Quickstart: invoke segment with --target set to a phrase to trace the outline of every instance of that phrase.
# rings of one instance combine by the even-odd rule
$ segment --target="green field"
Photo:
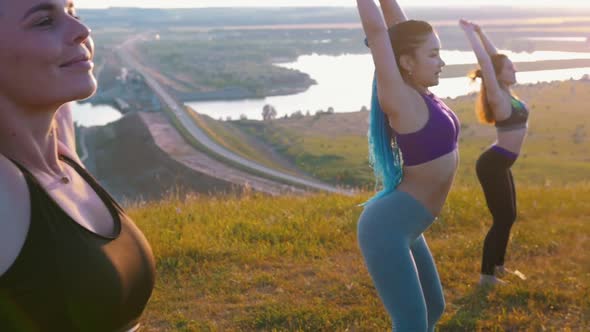
[[[250,195],[239,197],[193,197],[169,200],[131,208],[131,214],[152,244],[157,260],[157,285],[144,317],[145,331],[386,331],[390,324],[363,264],[356,242],[356,222],[361,209],[357,205],[367,199],[368,193],[352,197],[322,195],[271,198],[266,196]],[[438,331],[587,331],[590,327],[590,242],[587,237],[590,232],[590,183],[551,187],[519,185],[519,216],[508,251],[507,266],[518,269],[529,277],[526,281],[508,277],[510,285],[486,292],[477,287],[482,242],[490,220],[480,188],[455,186],[442,214],[426,235],[439,269],[448,305]]]
[[[514,90],[531,108],[530,130],[520,158],[513,169],[516,179],[522,183],[542,185],[575,183],[582,181],[590,181],[590,116],[587,104],[590,93],[590,81],[583,80],[519,86]],[[332,183],[364,187],[372,186],[372,171],[368,165],[367,141],[366,137],[368,112],[359,112],[274,120],[271,124],[257,121],[232,121],[232,125],[251,135],[255,135],[272,145],[300,168],[321,179]],[[459,184],[475,184],[474,164],[479,154],[495,140],[494,128],[477,123],[474,111],[475,96],[471,95],[445,101],[458,115],[462,123],[462,132],[460,142],[461,160],[457,180]]]
[[[390,321],[379,300],[364,266],[356,241],[356,223],[361,210],[358,205],[372,195],[366,191],[351,197],[324,195],[270,197],[252,193],[233,196],[190,196],[130,207],[130,213],[152,244],[157,259],[158,281],[143,320],[145,331],[387,331],[390,327]],[[461,162],[457,180],[441,215],[426,234],[441,275],[447,306],[438,331],[589,331],[590,326],[590,159],[587,130],[589,125],[586,102],[590,92],[590,81],[569,81],[519,87],[515,90],[532,108],[530,132],[521,158],[513,169],[517,185],[519,214],[508,249],[507,267],[520,270],[529,278],[525,281],[509,276],[507,286],[485,291],[477,287],[483,239],[491,222],[481,190],[475,180],[473,165],[477,156],[493,139],[493,129],[477,125],[473,111],[473,95],[448,101],[462,119]],[[209,129],[218,132],[217,139],[229,148],[239,149],[239,144],[227,137],[228,130],[241,129],[241,135],[257,135],[309,173],[338,182],[343,170],[348,170],[353,181],[371,186],[371,172],[366,163],[366,112],[275,120],[269,124],[260,121],[208,122]]]

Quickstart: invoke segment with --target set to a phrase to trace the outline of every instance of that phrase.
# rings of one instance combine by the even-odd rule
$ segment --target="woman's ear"
[[[410,76],[411,76],[414,68],[415,62],[414,58],[409,55],[405,54],[400,56],[399,61],[401,69]]]

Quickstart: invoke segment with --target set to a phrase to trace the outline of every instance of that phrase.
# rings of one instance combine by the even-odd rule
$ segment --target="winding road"
[[[212,153],[241,166],[241,168],[253,171],[257,174],[265,174],[267,177],[276,179],[299,186],[315,190],[341,194],[352,194],[352,192],[323,183],[302,178],[275,170],[259,164],[238,155],[226,149],[218,144],[207,136],[201,128],[197,126],[183,108],[183,105],[176,101],[166,90],[144,67],[134,55],[134,47],[135,43],[146,39],[146,35],[141,35],[133,38],[122,44],[117,50],[118,54],[123,62],[130,68],[136,71],[144,77],[146,83],[166,105],[169,108],[184,127],[198,142],[204,146]]]

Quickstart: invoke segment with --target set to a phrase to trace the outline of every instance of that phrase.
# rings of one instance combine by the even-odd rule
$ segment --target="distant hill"
[[[79,10],[85,22],[96,28],[102,28],[123,27],[137,29],[154,29],[179,26],[204,26],[251,25],[282,24],[339,23],[358,22],[358,15],[355,7],[345,7],[339,8],[329,7],[323,8],[214,8],[188,9],[151,9],[131,8],[83,9]],[[406,11],[409,17],[427,20],[456,20],[461,17],[468,17],[475,20],[492,17],[500,17],[504,19],[519,18],[569,16],[577,16],[590,15],[590,9],[557,9],[535,8],[535,10],[502,6],[492,6],[483,11],[479,8],[470,8],[426,7],[408,8]]]

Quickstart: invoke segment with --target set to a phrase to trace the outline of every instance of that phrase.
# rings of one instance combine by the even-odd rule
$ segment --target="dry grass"
[[[151,242],[157,259],[158,279],[155,291],[144,317],[145,331],[384,331],[390,328],[390,321],[378,299],[362,261],[356,242],[356,221],[361,210],[357,205],[369,196],[364,194],[354,197],[320,195],[304,197],[271,197],[252,195],[237,197],[190,197],[184,200],[174,199],[131,209],[131,214]],[[439,327],[440,331],[585,331],[590,328],[590,242],[588,238],[590,231],[590,183],[553,188],[537,186],[519,186],[519,216],[509,247],[507,265],[520,270],[529,277],[526,282],[513,278],[509,286],[488,292],[476,288],[483,236],[491,222],[479,188],[461,186],[454,189],[440,218],[426,233],[444,285],[447,308]]]

